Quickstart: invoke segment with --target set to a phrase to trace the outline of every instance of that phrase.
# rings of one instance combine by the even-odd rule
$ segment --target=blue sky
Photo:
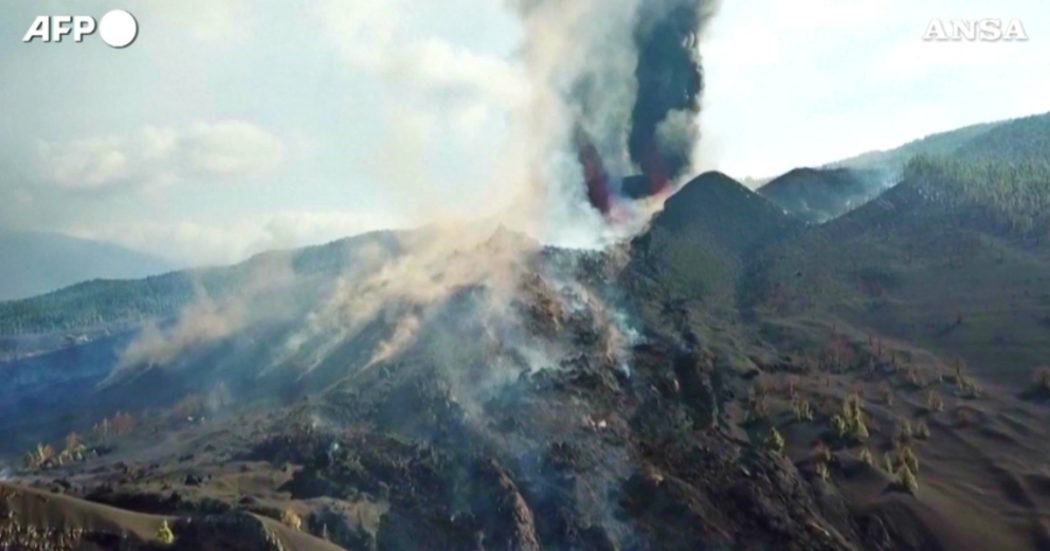
[[[167,1],[157,0],[38,2],[24,0],[0,5],[0,220],[0,227],[58,231],[113,241],[187,264],[230,262],[260,250],[318,242],[367,230],[482,215],[513,207],[516,188],[509,169],[524,148],[512,130],[513,116],[535,91],[519,59],[524,30],[502,0]],[[1050,110],[1050,4],[1042,0],[978,1],[828,0],[725,0],[701,46],[708,75],[697,169],[717,168],[738,177],[772,175],[797,166],[823,163],[871,149],[891,147],[929,133],[973,123]],[[92,36],[82,44],[22,44],[21,36],[44,7],[48,12],[99,16],[116,6],[134,13],[140,24],[139,38],[130,48],[114,51]],[[931,18],[1021,18],[1031,39],[1023,43],[927,43],[920,39]]]

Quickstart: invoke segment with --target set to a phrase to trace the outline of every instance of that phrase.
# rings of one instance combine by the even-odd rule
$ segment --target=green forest
[[[1012,161],[996,160],[967,159],[957,155],[952,157],[919,156],[909,162],[904,169],[904,181],[916,186],[921,193],[961,215],[992,223],[997,230],[1021,237],[1040,237],[1050,232],[1050,161],[1030,159]]]

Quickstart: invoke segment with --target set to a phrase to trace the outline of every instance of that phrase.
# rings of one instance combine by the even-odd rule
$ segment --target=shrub
[[[922,440],[928,440],[930,437],[930,430],[928,426],[925,422],[920,421],[916,424],[914,432],[915,437]]]
[[[897,474],[897,481],[900,487],[913,495],[918,491],[918,483],[917,476],[911,471],[907,465],[902,465]]]
[[[858,458],[865,463],[871,466],[875,467],[875,461],[873,456],[870,450],[866,447],[863,447],[859,453]]]
[[[863,419],[855,419],[851,427],[851,437],[855,440],[860,441],[864,441],[868,439],[870,435],[866,425]]]
[[[65,441],[65,446],[64,451],[71,453],[75,452],[78,448],[79,444],[79,435],[75,432],[71,432],[66,436]]]
[[[54,457],[55,453],[53,448],[49,445],[38,443],[36,450],[36,454],[39,462],[43,463],[50,459]]]
[[[899,445],[907,444],[911,439],[913,435],[913,431],[910,422],[904,418],[900,418],[897,422],[894,435],[894,441]]]
[[[766,440],[766,444],[768,448],[778,454],[782,453],[786,444],[784,439],[777,429],[772,426]]]
[[[854,441],[863,441],[868,439],[869,433],[860,403],[860,398],[855,394],[849,395],[843,404],[841,417],[844,431],[843,435]]]
[[[109,419],[105,418],[98,423],[93,427],[93,432],[97,438],[101,441],[107,440],[110,434],[111,430]]]
[[[796,420],[800,422],[805,421],[812,421],[814,417],[812,408],[810,404],[807,400],[796,398],[792,403],[792,410]]]
[[[836,436],[840,438],[845,438],[848,430],[846,420],[838,414],[831,416],[830,425]]]
[[[895,463],[894,456],[890,452],[886,452],[883,457],[883,470],[891,474],[895,473]]]
[[[907,467],[912,473],[917,474],[919,471],[919,461],[913,450],[907,446],[900,446],[891,453],[887,452],[884,456],[884,467],[886,471],[892,474],[897,472],[903,467]]]
[[[860,399],[858,395],[854,394],[850,394],[845,400],[843,404],[843,414],[845,419],[850,420],[862,417],[863,414],[860,405]]]
[[[910,447],[905,446],[897,450],[898,464],[908,467],[911,472],[917,474],[919,471],[919,460]]]
[[[925,378],[918,368],[914,367],[909,367],[905,372],[905,381],[911,386],[917,388],[923,388],[926,384]]]
[[[112,424],[114,431],[119,435],[127,434],[131,431],[134,425],[134,420],[130,413],[117,412],[113,417]]]
[[[167,520],[163,520],[155,535],[158,542],[165,545],[172,545],[175,541],[175,537],[171,529],[168,524]]]
[[[822,462],[818,462],[815,466],[815,473],[817,477],[826,482],[830,479],[830,474],[827,463]]]
[[[981,394],[981,388],[974,380],[967,376],[964,372],[965,367],[961,361],[957,359],[954,365],[954,377],[957,388],[957,394],[962,397],[971,399],[978,398]]]
[[[944,402],[940,395],[935,390],[930,390],[927,395],[926,400],[926,409],[931,412],[940,412],[944,410]]]
[[[56,455],[54,448],[46,444],[38,443],[36,447],[25,455],[25,459],[26,467],[30,469],[44,469],[51,466],[51,462],[55,459]]]
[[[982,393],[981,387],[970,377],[963,376],[958,383],[959,395],[964,398],[971,399],[975,399],[980,397]]]
[[[296,512],[289,508],[287,508],[282,513],[281,518],[281,522],[287,526],[297,531],[301,530],[302,524],[302,519]]]

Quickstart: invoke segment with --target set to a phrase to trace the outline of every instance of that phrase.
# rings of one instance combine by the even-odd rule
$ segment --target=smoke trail
[[[533,81],[547,88],[546,104],[533,110],[549,117],[563,114],[562,128],[550,139],[563,141],[548,145],[552,150],[574,150],[585,183],[588,201],[601,212],[607,213],[615,199],[643,197],[662,191],[691,168],[692,156],[699,134],[696,120],[703,88],[703,73],[698,45],[700,36],[717,7],[717,0],[517,0],[516,6],[525,26],[525,59]],[[551,96],[561,105],[551,109]],[[643,177],[630,177],[640,171]]]
[[[629,148],[632,159],[653,182],[661,185],[679,176],[690,167],[692,153],[698,134],[695,119],[700,107],[700,97],[703,87],[703,73],[698,48],[698,38],[711,13],[710,2],[681,0],[657,0],[640,5],[641,15],[634,31],[634,39],[639,55],[636,73],[638,91],[632,114]]]

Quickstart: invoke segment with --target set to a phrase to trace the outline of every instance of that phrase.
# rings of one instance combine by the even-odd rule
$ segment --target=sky
[[[522,29],[507,0],[192,0],[56,1],[8,0],[0,8],[0,229],[44,230],[110,241],[185,265],[232,263],[258,251],[317,243],[365,231],[474,216],[513,207],[502,180],[507,159],[519,153],[509,116],[527,101],[532,87],[521,64]],[[696,170],[719,169],[739,178],[772,176],[798,166],[817,165],[969,124],[1050,111],[1050,4],[1044,0],[795,0],[725,0],[700,44],[706,78]],[[111,8],[127,9],[139,20],[139,39],[125,49],[108,48],[96,34],[79,43],[21,42],[37,14],[81,14],[99,17]],[[1013,43],[926,42],[921,39],[931,19],[1020,19],[1030,40]]]

